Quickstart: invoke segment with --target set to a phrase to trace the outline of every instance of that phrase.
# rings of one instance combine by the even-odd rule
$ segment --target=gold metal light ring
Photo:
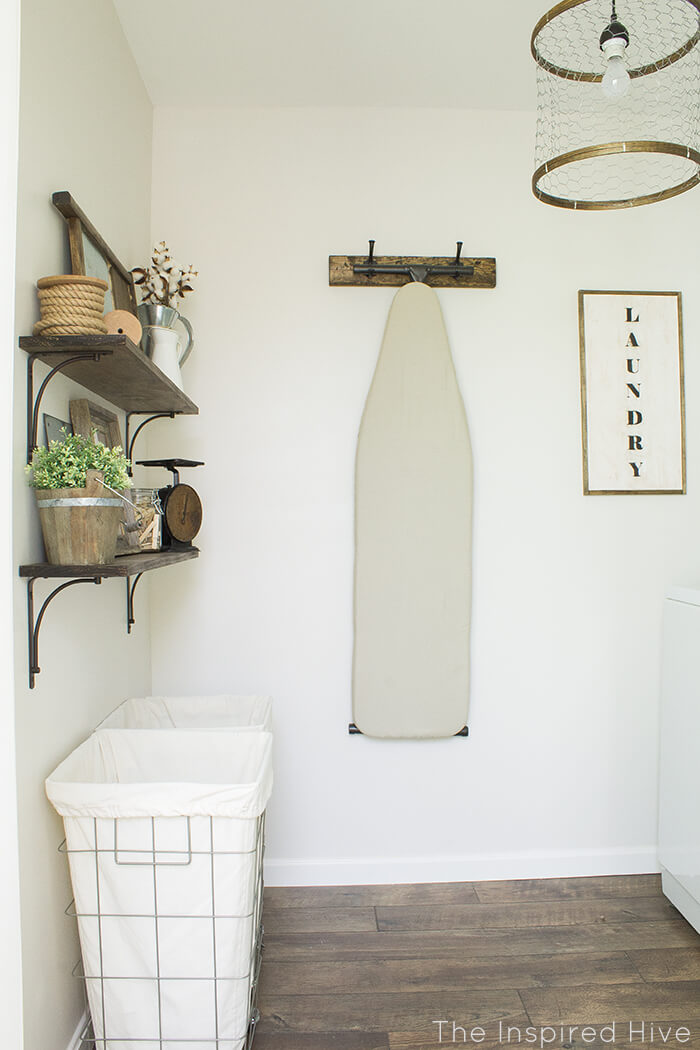
[[[532,192],[542,202],[559,207],[577,210],[603,210],[627,208],[658,202],[680,194],[696,186],[700,181],[700,151],[674,143],[639,140],[608,143],[578,149],[557,156],[541,165],[534,173],[532,179]],[[695,174],[683,182],[664,190],[636,197],[616,200],[600,201],[573,200],[552,195],[538,188],[538,183],[543,176],[561,167],[584,160],[610,155],[631,153],[657,153],[682,157],[694,162],[698,168]]]
[[[531,39],[531,53],[538,65],[559,78],[591,83],[602,82],[603,74],[578,70],[573,70],[558,66],[539,54],[536,42],[538,35],[545,26],[559,16],[590,0],[562,0],[539,20],[533,31]],[[700,40],[700,24],[695,33],[674,52],[653,62],[629,71],[629,75],[632,79],[647,75],[665,68],[682,58],[694,48]],[[684,0],[692,6],[700,13],[700,0]]]

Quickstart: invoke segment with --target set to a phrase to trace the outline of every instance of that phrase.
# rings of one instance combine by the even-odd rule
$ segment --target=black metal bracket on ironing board
[[[349,735],[364,735],[355,723],[350,723],[348,727]],[[469,730],[466,725],[452,736],[459,737],[469,737]]]

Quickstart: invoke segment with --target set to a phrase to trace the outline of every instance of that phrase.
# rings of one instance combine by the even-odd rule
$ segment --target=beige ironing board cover
[[[379,357],[360,426],[356,463],[353,693],[353,720],[364,735],[385,738],[436,738],[452,736],[466,726],[469,700],[469,641],[471,608],[472,456],[467,421],[437,295],[423,283],[402,286],[393,300]]]

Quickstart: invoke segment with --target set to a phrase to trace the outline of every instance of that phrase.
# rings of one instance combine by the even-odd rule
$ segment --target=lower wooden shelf
[[[47,563],[28,564],[20,566],[19,575],[24,578],[75,578],[84,579],[97,577],[104,578],[123,578],[197,558],[200,552],[197,547],[130,554],[117,557],[114,562],[101,565],[54,565]]]
[[[27,579],[28,638],[29,666],[29,688],[34,688],[36,675],[40,673],[38,654],[39,633],[47,607],[60,592],[74,585],[84,583],[101,584],[103,579],[122,578],[126,583],[127,613],[127,630],[130,634],[134,621],[134,591],[143,573],[194,559],[199,556],[199,549],[194,547],[134,554],[117,557],[114,562],[102,565],[54,565],[47,563],[26,564],[19,567],[19,576]],[[54,589],[44,601],[36,617],[34,607],[34,584],[37,579],[61,579],[65,581]]]

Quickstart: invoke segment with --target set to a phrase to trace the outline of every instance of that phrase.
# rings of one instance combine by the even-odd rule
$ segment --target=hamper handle
[[[181,818],[162,818],[166,819],[182,819],[186,822],[187,836],[187,847],[182,850],[172,850],[156,848],[155,839],[155,818],[151,817],[152,844],[150,849],[137,849],[126,847],[119,847],[118,840],[118,828],[119,820],[128,818],[114,818],[114,847],[113,852],[115,864],[122,866],[186,866],[192,863],[192,854],[191,818],[186,816]],[[130,858],[120,859],[119,852]]]

